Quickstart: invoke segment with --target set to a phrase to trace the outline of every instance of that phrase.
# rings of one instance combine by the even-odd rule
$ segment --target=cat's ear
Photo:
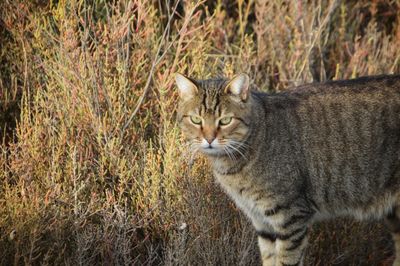
[[[247,74],[243,73],[238,75],[231,79],[225,88],[224,92],[230,94],[241,97],[241,100],[246,101],[248,97],[249,91],[249,77]]]
[[[179,73],[176,73],[175,75],[175,79],[179,92],[180,97],[184,100],[187,100],[194,97],[197,93],[198,91],[197,87],[194,82],[189,78]]]

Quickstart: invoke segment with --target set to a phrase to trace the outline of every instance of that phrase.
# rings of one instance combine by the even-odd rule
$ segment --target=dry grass
[[[108,1],[102,0],[42,1],[2,0],[0,7],[0,265],[36,264],[177,265],[249,265],[258,263],[259,259],[253,231],[246,220],[214,183],[204,158],[190,160],[174,120],[177,97],[173,82],[173,73],[177,71],[203,78],[246,71],[261,90],[283,90],[289,86],[315,81],[384,73],[400,73],[400,1],[282,1],[166,1],[134,0]],[[317,265],[390,265],[392,249],[387,232],[382,226],[342,221],[314,226],[308,262]]]

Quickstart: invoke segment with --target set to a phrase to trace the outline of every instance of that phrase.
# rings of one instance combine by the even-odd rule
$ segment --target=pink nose
[[[210,144],[212,143],[215,138],[213,137],[205,137],[206,141]]]

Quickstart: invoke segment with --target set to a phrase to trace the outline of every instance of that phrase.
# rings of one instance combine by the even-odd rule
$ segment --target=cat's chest
[[[232,175],[226,176],[228,175],[221,175],[215,172],[214,174],[218,182],[229,196],[241,207],[245,207],[248,209],[252,209],[256,206],[256,202],[250,198],[247,194],[243,194],[244,190],[247,190],[253,186],[250,182],[248,182],[244,176]]]
[[[246,177],[242,176],[230,176],[215,174],[215,176],[218,182],[229,196],[233,199],[236,204],[249,218],[259,220],[273,224],[275,221],[267,221],[264,213],[266,209],[270,209],[274,205],[272,201],[263,195],[260,195],[255,192],[261,190],[256,185],[249,181]]]

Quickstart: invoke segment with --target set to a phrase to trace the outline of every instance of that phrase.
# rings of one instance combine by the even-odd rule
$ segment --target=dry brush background
[[[1,0],[0,8],[0,265],[7,265],[82,265],[255,265],[260,262],[255,234],[247,221],[215,184],[204,157],[191,158],[174,121],[177,99],[172,75],[177,71],[201,78],[247,72],[261,91],[277,91],[307,82],[349,78],[382,73],[400,73],[400,1],[387,0],[359,1],[320,0],[310,1],[272,0],[268,1],[220,0],[189,1],[165,0],[50,0]],[[362,223],[340,220],[314,226],[307,260],[309,265],[389,265],[393,259],[392,243],[385,228],[377,223]]]

